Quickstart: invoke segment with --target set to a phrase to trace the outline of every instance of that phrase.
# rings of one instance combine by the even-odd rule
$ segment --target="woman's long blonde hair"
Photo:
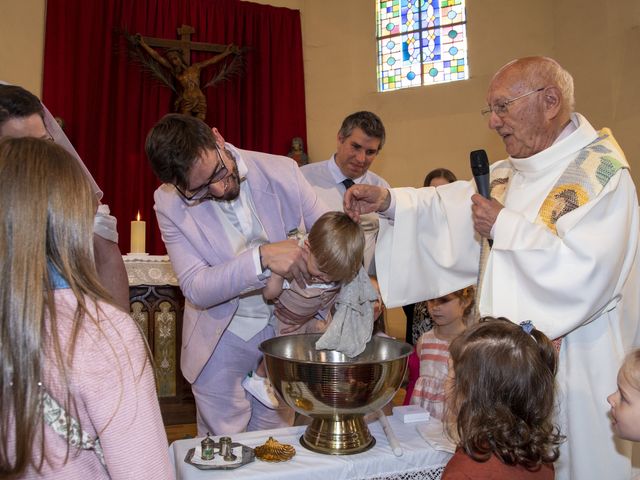
[[[0,244],[0,278],[2,282],[0,301],[0,361],[3,367],[0,382],[0,476],[19,476],[31,463],[39,471],[44,461],[44,454],[37,458],[37,438],[41,439],[39,451],[44,452],[43,415],[39,405],[44,364],[43,345],[51,345],[52,358],[66,392],[66,397],[57,399],[70,415],[77,417],[74,403],[69,392],[69,376],[78,334],[84,321],[95,321],[86,306],[102,299],[112,303],[110,296],[99,282],[95,268],[93,248],[93,220],[96,204],[89,184],[76,160],[62,148],[48,141],[32,138],[6,138],[0,141],[0,211],[1,215]],[[69,342],[63,352],[58,332],[50,270],[54,267],[67,282],[77,301]],[[9,440],[15,437],[15,449],[9,449]],[[51,318],[45,327],[45,316]]]

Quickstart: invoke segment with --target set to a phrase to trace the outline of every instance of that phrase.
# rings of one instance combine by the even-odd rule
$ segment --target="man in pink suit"
[[[146,152],[155,173],[164,184],[155,191],[155,208],[163,239],[185,298],[181,366],[185,378],[191,382],[197,408],[198,434],[227,434],[285,426],[292,422],[293,412],[286,406],[272,411],[242,389],[241,380],[256,368],[261,356],[258,345],[275,334],[269,321],[273,307],[264,301],[261,291],[272,272],[302,281],[307,277],[306,258],[295,240],[287,240],[287,232],[304,227],[308,230],[316,219],[327,210],[300,172],[296,163],[289,158],[238,149],[224,141],[220,133],[197,118],[170,113],[154,126],[146,140]]]

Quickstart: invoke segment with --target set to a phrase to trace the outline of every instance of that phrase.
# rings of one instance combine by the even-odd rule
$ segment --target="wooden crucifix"
[[[239,72],[241,65],[242,50],[233,44],[223,45],[191,41],[191,36],[195,31],[191,26],[183,25],[176,30],[181,39],[173,40],[160,38],[146,37],[138,33],[130,43],[143,49],[158,65],[149,65],[150,59],[141,55],[137,59],[143,63],[153,74],[169,87],[173,89],[177,96],[174,105],[177,112],[194,116],[204,120],[207,109],[206,98],[200,87],[201,70],[221,61],[230,55],[236,55],[231,63],[222,67],[218,74],[203,87],[205,88],[226,79],[230,76]],[[191,65],[191,51],[204,51],[217,53],[212,58]],[[166,48],[163,56],[154,47]],[[165,70],[156,66],[160,66],[170,73],[170,77],[165,76]]]

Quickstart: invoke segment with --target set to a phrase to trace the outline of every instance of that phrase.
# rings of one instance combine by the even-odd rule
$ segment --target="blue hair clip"
[[[530,335],[531,335],[531,333],[534,328],[532,321],[528,320],[520,323],[520,325],[524,332]]]

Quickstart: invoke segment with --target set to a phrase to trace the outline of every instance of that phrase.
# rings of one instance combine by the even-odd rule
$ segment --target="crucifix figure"
[[[201,70],[222,60],[232,54],[236,54],[235,58],[230,66],[224,66],[218,74],[211,81],[206,84],[205,88],[225,79],[231,74],[238,72],[241,50],[233,44],[225,45],[209,44],[201,42],[192,42],[190,38],[195,31],[191,26],[183,25],[176,30],[180,36],[180,40],[173,40],[157,38],[145,37],[138,33],[134,37],[134,44],[141,47],[161,66],[168,70],[172,77],[177,83],[176,85],[166,77],[161,70],[151,65],[147,65],[149,59],[137,58],[150,68],[153,74],[174,90],[177,96],[175,103],[175,110],[180,113],[190,115],[205,120],[207,108],[206,98],[200,87]],[[217,54],[206,60],[191,65],[191,50],[213,52]],[[167,48],[163,55],[151,47],[158,47]]]

